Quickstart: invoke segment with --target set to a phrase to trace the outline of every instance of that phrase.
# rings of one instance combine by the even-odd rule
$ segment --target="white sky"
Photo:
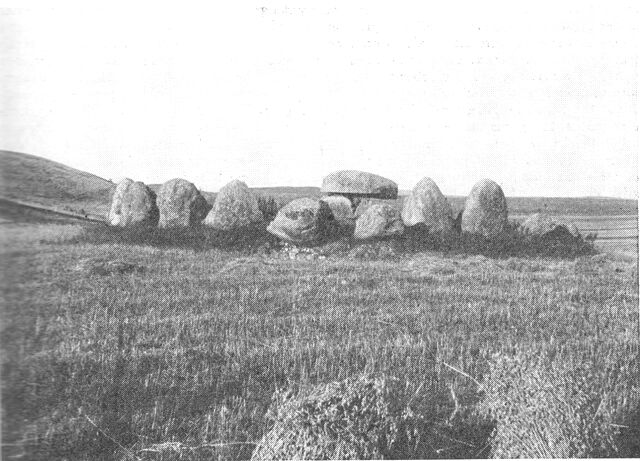
[[[323,175],[338,169],[353,168],[382,174],[408,190],[425,175],[433,178],[445,194],[465,195],[479,178],[488,177],[500,182],[507,195],[636,197],[638,172],[638,81],[640,2],[524,2],[511,3],[461,2],[406,3],[340,5],[285,3],[262,1],[199,10],[150,8],[138,10],[4,10],[0,16],[0,148],[35,154],[112,179],[128,176],[151,184],[182,176],[205,190],[215,190],[236,177],[253,186],[320,185]]]

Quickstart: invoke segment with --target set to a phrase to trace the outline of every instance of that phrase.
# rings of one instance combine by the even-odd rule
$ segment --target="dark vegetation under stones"
[[[325,239],[317,244],[318,251],[324,254],[346,255],[361,246],[380,249],[381,252],[396,255],[407,255],[427,251],[434,251],[446,254],[457,254],[480,255],[499,258],[516,257],[546,257],[573,258],[596,253],[592,238],[575,238],[570,236],[557,239],[526,234],[516,222],[511,225],[499,238],[489,239],[479,235],[464,234],[451,236],[433,235],[420,225],[406,228],[403,234],[395,237],[360,241],[355,239],[351,235],[352,230],[333,225],[327,227]],[[268,253],[282,247],[283,243],[278,239],[266,231],[266,224],[259,224],[232,231],[218,230],[202,225],[184,229],[177,229],[140,226],[133,226],[124,228],[95,224],[87,227],[86,231],[68,242],[74,244],[83,242],[146,245],[157,247],[189,248],[198,251],[204,251],[214,248],[242,251],[248,253]]]
[[[452,240],[431,236],[419,228],[407,229],[402,238],[357,242],[337,232],[317,247],[298,251],[281,244],[260,226],[229,234],[202,226],[186,230],[136,228],[118,229],[91,223],[28,223],[5,226],[2,259],[3,324],[2,328],[3,456],[30,459],[134,459],[153,460],[250,459],[278,422],[305,424],[305,433],[320,437],[329,447],[319,457],[341,452],[332,441],[352,440],[345,452],[374,457],[466,458],[496,456],[640,456],[640,364],[638,348],[638,262],[595,253],[592,241],[577,239],[554,242],[525,234],[514,224],[499,242],[464,235]],[[379,436],[370,452],[343,424],[361,400]],[[77,272],[78,260],[123,260],[145,270]],[[286,408],[305,408],[305,417],[292,417]],[[347,400],[337,399],[332,390],[344,387]],[[269,257],[287,252],[295,258]],[[271,214],[275,205],[262,205]]]

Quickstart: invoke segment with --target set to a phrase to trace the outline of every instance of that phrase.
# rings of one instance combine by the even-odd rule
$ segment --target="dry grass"
[[[51,227],[4,226],[9,244],[2,247],[3,444],[3,455],[25,454],[28,459],[249,459],[256,444],[269,428],[265,416],[275,389],[321,385],[365,373],[383,377],[400,376],[417,397],[424,414],[433,415],[440,438],[434,439],[433,457],[487,456],[486,425],[472,412],[481,397],[476,384],[444,363],[480,380],[489,374],[493,353],[509,353],[516,348],[554,352],[600,369],[611,370],[612,396],[606,403],[613,424],[628,424],[638,401],[638,353],[638,276],[636,262],[603,257],[551,258],[501,258],[430,251],[398,254],[392,258],[351,258],[333,254],[325,260],[289,260],[239,248],[225,249],[147,241],[127,242],[99,238],[92,230]],[[79,261],[90,258],[123,259],[146,269],[142,272],[96,276],[76,270]]]
[[[252,460],[259,461],[286,459],[296,460],[315,459],[420,459],[432,454],[428,443],[422,440],[429,423],[411,410],[411,396],[400,380],[362,375],[340,381],[303,389],[296,392],[292,391],[276,392],[267,419],[273,421],[272,427],[259,442],[252,456]]]
[[[634,453],[620,453],[624,443],[619,441],[620,432],[626,432],[627,437],[637,434],[637,428],[629,433],[629,426],[613,423],[632,414],[632,408],[623,409],[617,399],[621,396],[637,391],[638,366],[637,358],[623,349],[614,353],[610,360],[597,362],[579,360],[579,355],[573,354],[566,355],[553,349],[542,348],[537,350],[519,351],[513,354],[499,354],[491,361],[490,370],[484,382],[485,397],[480,406],[496,424],[491,443],[491,456],[495,458],[573,458],[629,456]]]

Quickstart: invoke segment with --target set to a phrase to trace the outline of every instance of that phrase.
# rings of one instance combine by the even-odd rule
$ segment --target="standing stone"
[[[194,226],[200,223],[211,208],[194,184],[183,179],[173,179],[163,184],[158,193],[158,199],[157,199],[160,216],[159,226],[164,228],[177,227],[185,227]]]
[[[331,195],[337,194],[345,196],[349,198],[354,197],[366,197],[388,199],[396,199],[398,194],[398,187],[396,183],[391,180],[375,174],[354,170],[342,170],[331,173],[323,179],[322,192]]]
[[[405,201],[401,214],[403,222],[406,226],[414,226],[418,224],[422,224],[427,228],[430,233],[448,233],[452,231],[454,222],[452,214],[452,209],[449,203],[436,184],[431,178],[424,178],[416,184],[416,185]]]
[[[365,210],[364,213],[357,218],[354,234],[355,238],[361,240],[372,238],[377,238],[388,237],[403,234],[404,228],[400,213],[397,208],[389,204],[374,203]]]
[[[267,226],[267,231],[276,236],[284,240],[297,244],[303,244],[308,245],[320,242],[325,235],[326,230],[333,218],[331,210],[326,202],[309,198],[301,198],[292,201],[280,209],[274,220]]]
[[[344,226],[355,226],[355,217],[350,200],[343,196],[336,195],[334,196],[326,196],[321,198],[320,200],[326,203],[329,207],[337,224]]]
[[[486,237],[495,237],[504,231],[507,225],[507,205],[505,196],[500,186],[492,180],[484,179],[475,184],[466,200],[463,213],[461,227],[463,232],[480,234]]]
[[[156,226],[158,222],[158,211],[155,194],[142,182],[135,182],[128,178],[124,178],[117,186],[113,195],[112,203],[108,218],[109,225],[124,227],[137,224]]]
[[[255,195],[243,181],[235,180],[221,188],[215,200],[213,207],[206,217],[204,223],[209,226],[223,230],[231,230],[246,227],[263,221],[263,215],[259,208],[257,198]]]

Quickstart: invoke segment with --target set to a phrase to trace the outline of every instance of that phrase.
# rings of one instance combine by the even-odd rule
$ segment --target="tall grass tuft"
[[[496,425],[492,436],[490,456],[494,458],[570,458],[619,456],[617,427],[612,400],[620,393],[615,390],[619,382],[628,382],[633,373],[619,380],[624,364],[612,362],[597,364],[573,360],[561,354],[550,356],[538,350],[529,352],[518,351],[513,354],[497,354],[490,364],[489,372],[484,381],[485,398],[480,405],[481,411],[494,420]]]
[[[396,256],[435,251],[448,254],[481,255],[496,258],[521,257],[550,257],[570,259],[597,253],[592,241],[578,237],[556,240],[526,234],[515,223],[498,238],[489,239],[480,235],[462,234],[434,234],[419,225],[407,228],[403,235],[363,241],[355,240],[351,234],[353,229],[330,223],[326,227],[324,235],[318,245],[332,249],[331,254],[340,255]],[[82,243],[123,244],[141,245],[164,248],[186,248],[198,251],[204,251],[215,248],[245,252],[250,254],[262,249],[271,249],[279,247],[281,242],[267,231],[265,222],[230,231],[219,230],[203,225],[186,228],[159,228],[139,225],[124,228],[101,225],[88,225],[85,231],[74,238],[67,239],[70,244]],[[270,213],[269,208],[277,209],[277,203],[270,201],[273,205],[262,205],[262,213]]]
[[[498,420],[477,419],[474,410],[482,395],[475,380],[487,380],[491,355],[521,348],[526,368],[554,377],[555,394],[572,405],[566,381],[583,368],[594,383],[585,387],[607,396],[597,416],[609,418],[619,455],[638,456],[639,439],[638,280],[637,263],[600,256],[569,260],[514,258],[504,260],[456,255],[403,255],[401,240],[367,242],[337,241],[326,258],[314,260],[247,255],[269,236],[262,227],[232,235],[208,229],[122,229],[90,224],[86,229],[49,224],[50,228],[5,226],[9,244],[2,248],[4,275],[0,288],[4,297],[2,334],[2,456],[26,459],[186,459],[249,460],[256,445],[275,423],[266,426],[264,416],[276,389],[293,386],[291,408],[300,408],[309,395],[366,372],[375,385],[342,384],[378,412],[369,417],[375,431],[396,442],[382,445],[390,456],[433,458],[475,458],[489,454],[488,437]],[[83,261],[123,259],[146,270],[87,275],[76,268]],[[425,427],[414,444],[402,442],[406,429],[396,431],[388,422]],[[508,421],[538,417],[509,404]],[[329,415],[326,420],[339,430],[342,419]],[[551,424],[543,410],[536,425]],[[544,407],[551,407],[553,393],[548,390]],[[515,387],[529,378],[509,377]],[[400,386],[384,376],[402,377]],[[422,452],[428,441],[432,451]]]
[[[317,459],[419,459],[431,454],[429,447],[422,438],[426,431],[427,419],[413,413],[410,407],[411,395],[405,394],[401,381],[387,378],[361,375],[338,382],[300,389],[297,393],[291,390],[275,392],[268,416],[273,422],[271,430],[263,437],[253,454],[252,460],[259,461],[286,459],[296,460]]]

